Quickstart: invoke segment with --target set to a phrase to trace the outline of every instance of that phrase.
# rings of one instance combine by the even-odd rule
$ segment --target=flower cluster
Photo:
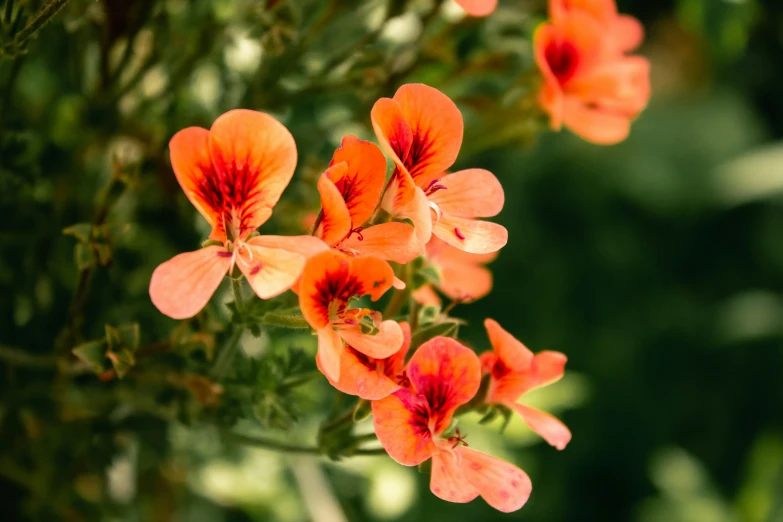
[[[493,350],[479,355],[453,338],[455,330],[424,331],[420,323],[419,306],[435,314],[434,324],[452,324],[447,316],[452,306],[484,297],[492,288],[492,276],[486,266],[508,242],[507,229],[486,219],[502,211],[505,191],[493,173],[478,168],[451,172],[463,140],[463,116],[452,100],[437,89],[419,83],[401,86],[392,98],[378,99],[369,117],[379,145],[346,135],[316,184],[321,208],[312,225],[312,235],[289,237],[262,235],[256,230],[268,219],[294,173],[298,155],[293,137],[283,125],[265,113],[235,109],[218,118],[210,130],[188,127],[170,140],[172,169],[188,198],[213,228],[202,250],[179,255],[157,267],[150,281],[150,297],[160,311],[176,320],[192,317],[204,307],[227,274],[237,282],[242,276],[260,299],[271,299],[291,289],[297,296],[301,317],[317,335],[316,366],[335,389],[370,403],[376,438],[394,460],[409,467],[431,461],[431,492],[451,502],[467,502],[481,495],[495,509],[507,512],[519,509],[531,494],[531,481],[520,468],[469,448],[464,433],[456,428],[456,416],[472,411],[519,416],[550,445],[563,450],[572,434],[557,418],[517,401],[530,390],[555,382],[563,375],[566,357],[557,351],[534,354],[491,318],[484,322]],[[648,64],[644,59],[625,55],[642,41],[642,28],[634,19],[618,14],[612,0],[551,0],[551,19],[539,28],[535,36],[536,59],[544,77],[539,103],[551,116],[553,128],[565,125],[592,142],[611,143],[626,137],[630,123],[648,101]],[[458,1],[471,15],[484,16],[494,9],[495,1]],[[392,291],[385,314],[368,306]],[[439,306],[444,296],[453,304],[443,312]],[[409,310],[408,323],[399,316],[406,302]]]

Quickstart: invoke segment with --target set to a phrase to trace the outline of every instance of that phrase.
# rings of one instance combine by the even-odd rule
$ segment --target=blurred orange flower
[[[559,352],[547,351],[534,354],[492,319],[486,319],[485,324],[494,351],[482,354],[480,358],[484,374],[490,375],[490,382],[486,402],[492,404],[500,404],[509,408],[519,414],[527,424],[550,444],[558,449],[564,449],[572,437],[570,431],[561,421],[546,413],[531,407],[517,403],[518,399],[531,390],[554,383],[562,377],[567,359],[565,355]]]
[[[328,169],[320,178],[318,186],[321,197],[322,211],[314,234],[330,246],[351,255],[366,254],[403,264],[423,254],[423,244],[417,239],[414,227],[406,223],[390,222],[362,228],[372,215],[380,199],[386,175],[386,160],[381,151],[375,144],[347,135],[335,153]]]
[[[454,301],[465,302],[472,302],[485,296],[490,292],[493,283],[491,271],[483,266],[491,262],[497,257],[497,253],[483,254],[470,254],[462,251],[437,238],[433,237],[426,247],[426,260],[437,271],[440,283],[435,285],[439,291]],[[432,285],[425,285],[414,292],[414,298],[422,304],[440,304],[440,299],[432,289]]]
[[[219,117],[209,130],[197,127],[186,128],[174,135],[170,142],[171,162],[178,181],[189,200],[212,226],[211,239],[219,243],[196,251],[178,255],[157,267],[152,275],[149,289],[151,300],[161,312],[175,319],[185,319],[193,316],[203,308],[217,289],[225,275],[237,265],[257,295],[264,299],[276,296],[292,286],[301,273],[307,256],[323,249],[321,242],[310,236],[287,237],[271,236],[248,237],[271,216],[272,210],[293,175],[297,159],[296,147],[292,136],[283,125],[267,114],[248,110],[232,110]]]
[[[445,171],[454,164],[462,144],[463,130],[462,114],[452,100],[436,89],[422,84],[408,84],[399,88],[393,99],[382,98],[374,105],[371,115],[374,129],[383,149],[390,155],[397,167],[383,197],[382,207],[390,214],[411,219],[421,242],[426,244],[433,234],[459,249],[473,253],[493,253],[506,245],[508,237],[507,229],[497,224],[475,218],[495,216],[501,211],[504,203],[503,189],[493,174],[485,170],[471,169],[449,174]]]
[[[378,258],[370,256],[350,257],[331,249],[311,257],[305,266],[299,285],[299,301],[303,316],[318,335],[318,350],[317,361],[322,372],[332,381],[340,381],[341,359],[345,350],[344,342],[360,353],[376,359],[382,359],[392,356],[403,345],[403,334],[399,324],[392,320],[383,321],[380,313],[369,309],[350,308],[349,303],[354,297],[368,295],[375,301],[391,287],[394,274],[388,263]]]
[[[375,431],[379,441],[392,458],[403,465],[414,466],[432,458],[431,491],[438,497],[448,501],[462,503],[471,501],[480,495],[493,507],[504,512],[516,511],[526,503],[532,488],[530,480],[522,470],[511,464],[468,448],[464,435],[458,430],[453,434],[446,433],[457,408],[471,400],[480,388],[481,369],[479,360],[475,353],[451,338],[437,337],[421,345],[406,367],[409,385],[380,400],[371,402]]]
[[[639,45],[643,37],[643,27],[632,17],[618,15],[613,0],[550,0],[551,21],[544,23],[537,29],[534,40],[536,62],[544,78],[544,84],[539,94],[539,104],[550,116],[552,129],[557,130],[565,126],[588,141],[600,144],[612,144],[624,140],[630,132],[630,124],[647,105],[650,95],[649,61],[641,56],[628,56],[624,54]]]
[[[456,3],[463,8],[468,15],[476,17],[482,17],[491,14],[497,6],[498,0],[456,0]]]
[[[343,352],[340,359],[340,372],[339,379],[329,381],[337,390],[350,395],[354,395],[367,400],[376,400],[381,399],[400,389],[400,383],[404,383],[407,378],[404,371],[405,359],[411,343],[411,333],[409,323],[399,323],[403,336],[403,343],[399,350],[388,357],[379,359],[368,356],[349,346]],[[319,360],[317,358],[316,362],[323,373]]]

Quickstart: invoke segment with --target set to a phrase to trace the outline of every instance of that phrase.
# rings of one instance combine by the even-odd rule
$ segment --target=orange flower
[[[389,357],[399,350],[403,343],[403,334],[399,325],[393,320],[382,321],[381,313],[370,310],[349,307],[349,301],[356,296],[370,295],[374,302],[391,287],[394,274],[387,262],[371,256],[350,257],[336,251],[330,250],[311,257],[305,266],[299,285],[300,307],[305,318],[318,335],[318,366],[329,379],[336,382],[340,380],[341,358],[344,352],[344,342],[360,353],[375,359],[383,359]],[[364,329],[372,330],[365,334]]]
[[[468,502],[480,495],[493,507],[501,511],[510,512],[520,509],[528,499],[532,488],[529,478],[522,470],[506,462],[468,448],[463,435],[458,430],[452,435],[446,433],[456,409],[471,400],[478,390],[481,382],[481,369],[479,360],[474,352],[452,339],[444,337],[437,337],[421,345],[407,365],[407,375],[410,385],[381,400],[372,402],[375,432],[380,442],[392,458],[403,465],[414,466],[432,458],[431,491],[444,500],[461,503]]]
[[[554,447],[563,450],[572,437],[570,431],[561,421],[546,413],[528,406],[517,403],[518,399],[530,390],[554,383],[562,377],[567,359],[561,352],[546,351],[534,354],[492,319],[486,319],[485,324],[494,351],[485,353],[480,356],[483,372],[490,375],[490,381],[486,402],[503,405],[518,413],[528,425]]]
[[[321,195],[322,215],[314,234],[331,247],[351,255],[366,254],[403,264],[423,254],[423,245],[418,241],[414,228],[406,223],[390,222],[363,228],[363,224],[371,217],[379,201],[386,174],[386,160],[381,151],[375,144],[347,135],[335,153],[328,169],[320,178],[318,188]]]
[[[493,174],[482,169],[470,169],[451,174],[444,173],[455,161],[462,143],[463,129],[462,115],[452,100],[436,89],[422,84],[408,84],[399,88],[393,99],[382,98],[374,105],[371,115],[374,129],[381,145],[394,161],[396,168],[383,199],[383,208],[392,215],[410,218],[415,225],[417,236],[425,245],[433,234],[450,244],[466,252],[477,253],[495,252],[507,243],[507,230],[500,225],[475,218],[496,216],[502,209],[504,201],[503,189]]]
[[[456,3],[464,9],[468,15],[476,17],[483,17],[492,13],[497,6],[497,0],[456,0]]]
[[[175,319],[191,318],[204,307],[219,286],[224,276],[238,266],[257,295],[262,298],[271,298],[290,288],[302,271],[307,256],[323,249],[321,242],[310,236],[289,237],[263,236],[249,238],[250,234],[267,220],[294,172],[297,158],[294,140],[286,128],[267,114],[248,110],[232,110],[219,117],[210,130],[192,127],[180,131],[170,141],[172,166],[178,181],[188,198],[213,228],[209,238],[220,243],[194,252],[180,254],[158,266],[152,275],[149,289],[151,300],[161,312]]]
[[[492,288],[492,272],[483,266],[491,262],[497,257],[497,253],[483,254],[467,254],[435,237],[426,246],[426,260],[437,271],[440,282],[436,286],[439,291],[454,301],[465,302],[471,302],[486,296]],[[440,304],[440,299],[432,290],[430,284],[415,290],[414,297],[422,304]]]
[[[366,355],[347,345],[340,358],[340,372],[339,379],[335,381],[330,379],[330,383],[338,390],[349,395],[354,395],[367,400],[375,400],[382,399],[401,388],[401,384],[406,381],[407,377],[404,371],[405,359],[411,343],[411,333],[409,323],[399,323],[403,336],[403,343],[399,350],[388,357],[377,359]],[[325,373],[321,367],[319,359],[316,360],[320,370]]]
[[[542,24],[536,32],[534,40],[536,62],[544,77],[544,84],[539,94],[539,103],[551,118],[551,127],[557,131],[564,125],[587,140],[599,144],[619,143],[629,135],[631,122],[646,106],[650,96],[649,61],[641,56],[627,56],[623,53],[636,46],[641,40],[641,26],[634,24],[631,18],[618,16],[612,2],[592,0],[558,0],[552,2],[552,21]]]

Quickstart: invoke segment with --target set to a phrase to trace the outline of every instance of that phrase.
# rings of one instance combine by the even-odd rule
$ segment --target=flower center
[[[466,447],[469,445],[465,440],[468,434],[462,435],[459,428],[455,429],[455,435],[448,438],[448,442],[452,444],[452,449],[456,448],[457,446],[462,445]]]
[[[579,54],[578,50],[574,44],[568,41],[553,41],[545,48],[545,58],[552,72],[561,84],[565,83],[574,76],[579,63]]]

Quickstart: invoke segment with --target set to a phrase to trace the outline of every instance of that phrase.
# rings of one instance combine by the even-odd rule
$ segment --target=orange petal
[[[439,267],[453,266],[455,269],[467,265],[476,265],[487,264],[495,260],[498,254],[497,252],[493,252],[485,254],[474,254],[465,252],[452,246],[434,236],[426,246],[426,257]]]
[[[294,284],[301,274],[306,260],[304,256],[286,250],[256,246],[248,246],[253,259],[243,250],[237,264],[255,293],[262,299],[268,299],[276,296],[287,290]]]
[[[404,223],[396,222],[389,222],[373,226],[362,230],[360,234],[353,234],[337,247],[341,250],[375,256],[382,259],[404,264],[424,253],[424,247],[417,237],[414,227]]]
[[[226,223],[237,229],[241,238],[257,228],[267,219],[293,175],[297,161],[297,153],[294,140],[289,131],[278,121],[264,113],[237,108],[224,114],[213,123],[209,137],[209,150],[215,170],[216,178],[206,193],[215,208],[219,208]]]
[[[190,127],[177,132],[169,142],[171,164],[177,179],[187,197],[213,228],[211,238],[224,242],[226,238],[225,233],[222,229],[222,207],[219,203],[221,195],[214,195],[214,186],[217,179],[209,153],[209,130],[197,127]]]
[[[620,15],[615,20],[612,32],[620,52],[626,52],[631,51],[639,47],[643,43],[645,33],[643,25],[635,17],[624,15]]]
[[[395,275],[393,280],[392,285],[396,290],[403,290],[407,287],[406,286],[405,282],[400,279]]]
[[[373,301],[377,301],[392,285],[394,276],[394,272],[390,265],[385,261],[373,256],[361,256],[352,259],[351,264],[351,272],[359,277],[361,284],[360,295],[370,295]]]
[[[581,10],[600,21],[605,21],[610,20],[617,16],[617,12],[615,0],[550,0],[549,4],[550,16],[555,22],[559,21],[571,11],[576,9]]]
[[[305,318],[313,329],[320,330],[329,324],[329,307],[332,302],[342,296],[341,292],[349,287],[356,285],[356,277],[350,273],[351,264],[349,258],[343,254],[330,250],[311,257],[306,264],[299,283],[299,293],[300,307]],[[344,298],[349,299],[355,292],[348,289],[352,293]]]
[[[329,245],[334,246],[347,237],[352,228],[350,212],[338,188],[330,179],[330,171],[336,171],[344,174],[347,170],[347,163],[337,163],[322,175],[318,183],[318,188],[321,198],[323,218],[315,234]]]
[[[454,264],[442,266],[440,272],[441,278],[441,282],[438,286],[441,291],[452,300],[457,300],[467,302],[474,301],[487,295],[490,291],[493,284],[493,280],[491,271],[481,266],[467,264],[459,265]]]
[[[432,458],[430,489],[434,495],[448,502],[461,503],[470,502],[479,496],[479,492],[466,478],[460,468],[459,457],[455,452],[447,450],[436,451]]]
[[[533,359],[531,366],[531,371],[534,376],[534,383],[533,387],[542,387],[556,382],[561,379],[564,374],[564,368],[568,358],[563,353],[552,351],[543,351],[536,354]]]
[[[514,465],[483,453],[464,447],[459,447],[455,450],[461,458],[460,467],[465,477],[490,506],[502,512],[512,512],[518,510],[527,502],[532,490],[532,484],[526,473]]]
[[[330,249],[322,240],[316,237],[308,235],[294,236],[278,236],[264,235],[251,238],[246,242],[250,245],[285,250],[289,252],[296,253],[308,259],[316,254],[326,251]]]
[[[347,346],[340,359],[340,375],[339,380],[329,382],[338,390],[347,394],[357,396],[366,400],[376,400],[383,399],[401,388],[394,379],[389,377],[383,372],[376,369],[377,360],[366,356]],[[324,373],[319,360],[316,360],[320,370]]]
[[[428,199],[437,205],[443,213],[465,218],[486,217],[496,216],[502,209],[504,202],[504,193],[501,184],[491,172],[481,169],[469,169],[446,175],[437,182],[437,186],[446,187],[431,194]]]
[[[463,120],[460,111],[450,98],[435,88],[422,84],[408,84],[400,87],[392,98],[400,105],[403,116],[412,133],[412,142],[407,156],[402,159],[413,179],[419,186],[447,170],[457,158],[463,137]]]
[[[413,290],[412,297],[420,304],[426,306],[439,306],[443,303],[440,298],[430,285],[425,285],[414,291]]]
[[[152,274],[149,290],[152,303],[164,314],[175,319],[184,319],[192,317],[202,310],[219,286],[223,278],[227,273],[231,263],[231,255],[221,246],[210,246],[194,252],[180,254],[158,266]]]
[[[618,143],[626,139],[630,132],[631,119],[627,115],[587,105],[576,99],[567,98],[564,106],[563,123],[567,128],[587,141],[601,145],[609,145]]]
[[[379,326],[379,331],[374,335],[363,334],[359,326],[340,329],[338,332],[345,342],[359,352],[376,359],[381,359],[389,357],[398,351],[401,347],[403,343],[403,333],[398,323],[392,320],[385,320]]]
[[[408,364],[408,376],[417,393],[427,398],[433,409],[431,416],[435,421],[434,432],[437,436],[447,427],[456,408],[472,399],[479,389],[481,378],[481,368],[479,360],[474,352],[453,339],[445,337],[436,337],[422,345],[414,354]]]
[[[330,381],[338,381],[340,377],[340,367],[341,357],[344,350],[343,341],[330,325],[317,330],[318,338],[317,366]]]
[[[571,439],[571,432],[563,423],[553,416],[549,414],[522,404],[510,402],[504,404],[519,414],[530,427],[550,444],[560,450],[564,449]]]
[[[412,466],[418,465],[431,457],[436,448],[433,442],[431,433],[428,427],[429,418],[427,414],[429,406],[423,397],[415,395],[408,389],[401,389],[386,398],[372,402],[372,413],[375,432],[379,441],[391,458],[403,465]]]
[[[394,198],[396,187],[396,181],[392,179],[387,195],[384,197],[383,208],[392,215],[397,218],[406,218],[411,219],[415,228],[416,235],[420,242],[425,245],[430,241],[433,227],[429,200],[421,188],[414,187],[412,199],[408,202],[404,204],[394,204]]]
[[[380,149],[371,142],[359,140],[356,136],[347,136],[342,139],[341,147],[336,150],[330,164],[334,165],[342,162],[346,162],[347,168],[344,172],[336,173],[328,171],[330,179],[334,182],[341,194],[349,211],[353,228],[359,227],[371,217],[380,199],[380,195],[386,178],[386,160]]]
[[[414,182],[403,160],[408,156],[413,142],[413,136],[410,125],[406,120],[401,106],[397,101],[387,98],[381,98],[374,105],[371,111],[372,124],[377,138],[382,148],[391,158],[396,166],[391,183],[395,184],[392,191],[394,204],[404,204],[409,202],[413,197]],[[386,192],[386,196],[390,194],[391,185]]]
[[[507,244],[508,232],[503,226],[491,222],[462,218],[445,214],[434,224],[433,234],[450,245],[469,253],[484,254],[497,251]]]
[[[497,0],[456,0],[457,4],[464,9],[467,14],[474,17],[483,17],[492,13],[497,8]]]
[[[534,355],[527,347],[499,325],[495,320],[487,318],[484,323],[491,344],[495,352],[505,366],[514,372],[520,372],[529,368],[533,360]]]

